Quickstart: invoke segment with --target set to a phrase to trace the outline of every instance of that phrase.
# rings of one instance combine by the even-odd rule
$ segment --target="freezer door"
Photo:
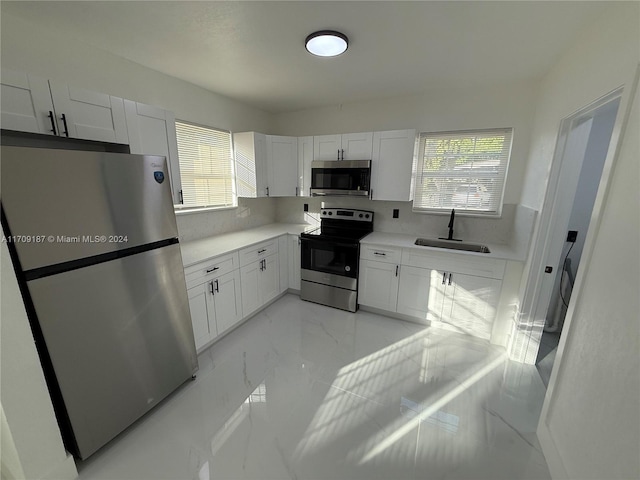
[[[86,458],[159,402],[197,371],[197,359],[179,245],[171,246],[27,282],[28,287],[79,450],[80,458]]]
[[[0,161],[2,172],[1,182],[2,203],[23,271],[138,246],[178,236],[165,157],[94,152],[2,146]]]

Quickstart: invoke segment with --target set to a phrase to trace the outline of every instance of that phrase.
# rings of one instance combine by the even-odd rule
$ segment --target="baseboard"
[[[556,446],[548,426],[544,422],[541,417],[536,433],[540,444],[552,478],[554,480],[566,480],[570,478],[563,464],[561,456]]]

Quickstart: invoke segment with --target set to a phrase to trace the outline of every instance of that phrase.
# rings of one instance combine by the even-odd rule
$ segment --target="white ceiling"
[[[156,70],[274,113],[383,97],[417,93],[433,88],[507,83],[541,77],[582,29],[595,20],[609,2],[579,1],[487,2],[370,1],[204,2],[171,1],[163,2],[54,2],[15,2],[1,1],[2,11],[34,22],[53,26],[105,50]],[[349,50],[340,57],[330,59],[313,57],[305,51],[304,40],[308,34],[321,29],[338,29],[350,38]]]

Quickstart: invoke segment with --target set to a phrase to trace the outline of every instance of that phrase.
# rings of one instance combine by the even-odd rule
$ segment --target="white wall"
[[[423,94],[374,100],[274,115],[274,133],[295,136],[404,129],[414,129],[418,132],[428,132],[499,127],[514,127],[514,139],[505,195],[504,203],[520,204],[520,195],[526,163],[537,92],[537,81],[517,84],[499,85],[492,87],[427,91]]]
[[[0,403],[10,431],[9,437],[3,430],[2,439],[2,454],[3,472],[10,467],[14,473],[23,470],[26,479],[41,479],[48,478],[61,480],[76,478],[75,464],[72,457],[67,456],[60,434],[25,310],[14,273],[6,244],[2,241],[0,264],[1,268],[0,343]],[[12,465],[3,465],[10,460]],[[14,452],[10,459],[9,452]]]
[[[640,261],[638,247],[640,243],[640,218],[638,214],[638,163],[639,125],[636,99],[635,116],[627,129],[622,149],[615,163],[608,196],[600,198],[604,205],[600,212],[598,201],[585,247],[585,255],[567,317],[538,430],[542,447],[554,478],[638,478],[640,474],[638,461],[640,412],[638,297],[640,289]],[[542,81],[522,202],[537,209],[542,205],[560,121],[620,85],[626,85],[627,94],[640,59],[640,5],[636,2],[612,4],[597,23],[587,28]]]

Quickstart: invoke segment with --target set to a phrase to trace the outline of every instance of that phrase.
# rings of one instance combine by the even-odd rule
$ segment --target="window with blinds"
[[[418,158],[415,166],[413,211],[426,212],[456,209],[457,211],[483,215],[500,215],[507,171],[512,143],[512,128],[503,128],[499,129],[429,133],[421,133]]]
[[[237,202],[235,186],[235,173],[230,132],[215,129],[176,121],[176,130],[183,203],[177,208],[207,208],[235,206]]]

